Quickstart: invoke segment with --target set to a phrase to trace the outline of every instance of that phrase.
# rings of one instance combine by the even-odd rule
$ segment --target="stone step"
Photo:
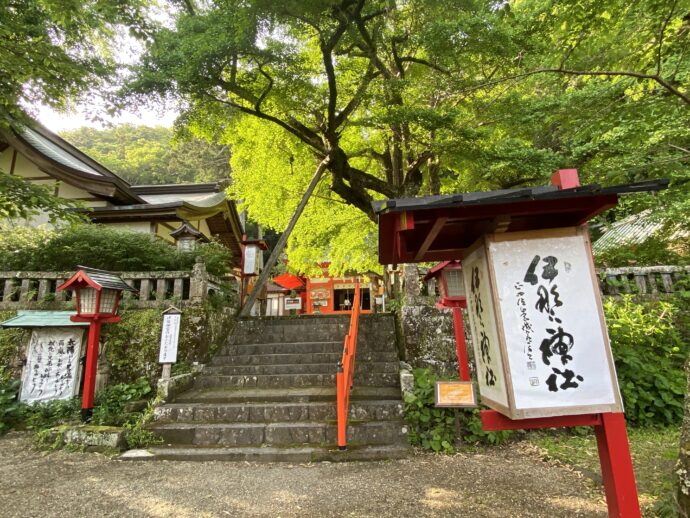
[[[294,446],[304,444],[337,445],[337,427],[335,423],[317,422],[275,422],[273,423],[202,423],[180,423],[154,424],[148,428],[163,438],[164,442],[180,445],[221,446]],[[401,420],[381,421],[366,421],[358,422],[351,420],[348,424],[347,431],[348,443],[354,446],[360,444],[372,445],[393,444],[405,444],[407,436],[407,427]]]
[[[227,387],[200,389],[194,389],[178,396],[174,402],[179,404],[188,403],[267,403],[286,402],[335,401],[337,389],[333,386],[309,387],[271,388],[241,387]],[[385,386],[360,386],[353,387],[350,400],[352,404],[357,401],[390,399],[400,401],[401,393],[399,387]]]
[[[316,341],[343,340],[347,333],[349,327],[345,324],[332,324],[315,326],[311,325],[260,328],[254,329],[235,329],[229,339],[228,343],[235,344],[242,344],[282,342]]]
[[[331,448],[316,446],[285,447],[152,447],[145,450],[131,450],[118,457],[118,460],[129,461],[158,460],[185,461],[247,461],[304,463],[326,461],[332,462],[353,461],[370,461],[400,459],[405,458],[409,453],[409,447],[398,444],[393,445],[357,446],[349,446],[346,451],[341,451],[336,448]]]
[[[291,353],[269,354],[243,355],[216,355],[209,365],[267,365],[284,364],[307,363],[326,363],[334,365],[341,360],[342,356],[341,351],[336,353]],[[398,355],[394,352],[376,352],[362,353],[358,351],[357,358],[357,362],[363,361],[368,362],[398,362]]]
[[[209,366],[204,369],[204,375],[240,375],[247,376],[262,375],[285,374],[331,374],[337,372],[337,366],[335,362],[333,363],[301,363],[285,364],[263,365],[243,365],[239,366],[227,365],[219,365]],[[394,374],[399,371],[399,362],[360,362],[356,364],[356,372],[359,371],[371,373],[389,373]]]
[[[236,423],[247,422],[256,423],[310,421],[331,421],[336,419],[336,401],[317,401],[312,402],[228,403],[175,403],[157,407],[154,412],[154,418],[158,423],[171,422],[204,422],[208,423],[231,422]],[[349,415],[351,419],[366,420],[388,420],[402,417],[402,402],[398,400],[371,400],[369,401],[354,401],[350,403]]]
[[[226,386],[227,387],[237,386],[242,387],[295,387],[335,385],[336,374],[273,374],[251,375],[227,375],[207,374],[203,373],[195,380],[194,388],[205,388]],[[386,373],[356,372],[354,378],[354,385],[385,386],[399,386],[399,373]]]
[[[297,354],[325,353],[330,354],[338,354],[342,355],[344,345],[342,341],[303,341],[299,342],[274,342],[243,344],[231,345],[227,347],[223,347],[219,352],[220,355],[233,355],[237,356],[250,355]]]

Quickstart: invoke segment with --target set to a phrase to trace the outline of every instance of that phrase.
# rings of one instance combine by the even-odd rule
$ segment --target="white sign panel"
[[[24,370],[20,395],[19,399],[30,404],[37,402],[59,399],[69,399],[78,393],[79,363],[82,344],[83,328],[63,328],[39,328],[32,331],[27,359],[27,364]]]
[[[503,363],[493,305],[491,288],[485,251],[483,246],[469,255],[463,262],[463,274],[465,278],[465,285],[469,287],[467,299],[471,333],[473,338],[474,353],[480,393],[483,399],[504,407],[508,407],[508,402],[506,382],[503,370]]]
[[[257,246],[253,245],[248,245],[245,247],[244,270],[243,270],[245,274],[256,274],[258,269],[258,254],[259,250]]]
[[[284,306],[286,310],[297,310],[301,309],[302,305],[302,299],[298,297],[296,298],[285,298],[284,302]]]
[[[164,314],[163,319],[160,348],[159,363],[175,363],[177,359],[177,351],[181,318],[181,314],[177,313],[172,313],[170,314]]]
[[[584,236],[580,235],[563,236],[490,242],[489,248],[494,270],[515,408],[517,410],[555,408],[564,409],[597,405],[615,405],[619,399],[618,389],[610,359],[608,341],[602,321],[590,267],[589,251]]]

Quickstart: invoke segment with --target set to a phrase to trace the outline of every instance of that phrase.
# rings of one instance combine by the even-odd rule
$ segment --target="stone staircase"
[[[192,390],[177,397],[175,401],[156,409],[155,421],[151,429],[163,437],[166,445],[149,449],[154,458],[172,460],[247,460],[301,462],[400,458],[407,453],[406,428],[401,416],[402,410],[394,319],[388,315],[362,315],[360,325],[354,388],[351,398],[347,452],[338,451],[336,444],[336,402],[335,375],[349,321],[347,316],[313,316],[258,318],[239,321],[228,343],[198,377]]]

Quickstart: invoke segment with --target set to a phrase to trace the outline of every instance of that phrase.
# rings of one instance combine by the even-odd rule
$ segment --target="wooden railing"
[[[336,381],[337,397],[337,434],[338,448],[344,451],[347,447],[347,420],[349,412],[349,400],[353,384],[353,380],[355,368],[355,358],[357,347],[359,317],[361,305],[359,282],[355,287],[354,299],[352,309],[349,330],[344,342],[343,356],[337,367]]]

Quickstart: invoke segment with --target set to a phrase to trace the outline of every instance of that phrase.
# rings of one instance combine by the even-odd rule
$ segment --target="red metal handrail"
[[[336,377],[337,399],[337,404],[338,448],[344,451],[347,447],[347,421],[349,410],[349,399],[353,384],[353,379],[355,368],[355,358],[357,346],[359,316],[361,303],[360,298],[360,287],[358,282],[355,286],[355,291],[349,330],[344,342],[343,356],[338,365]]]

